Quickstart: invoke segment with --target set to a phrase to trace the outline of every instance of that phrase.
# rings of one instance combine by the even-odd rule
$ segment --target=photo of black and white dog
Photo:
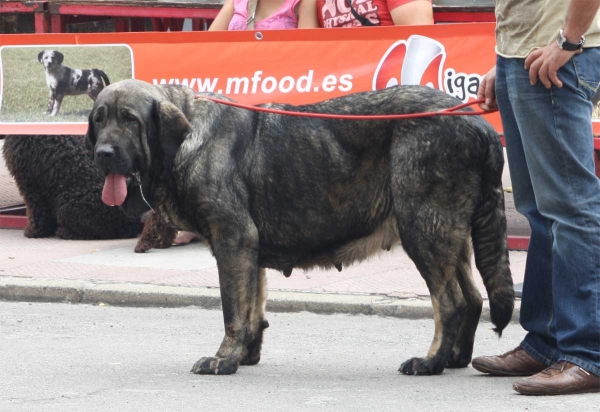
[[[56,116],[59,112],[64,96],[87,94],[91,99],[95,101],[98,95],[104,88],[110,84],[109,79],[105,72],[99,69],[73,69],[63,65],[64,55],[56,50],[43,50],[38,55],[38,61],[44,66],[46,78],[46,82],[49,89],[49,98],[47,110],[47,115]]]

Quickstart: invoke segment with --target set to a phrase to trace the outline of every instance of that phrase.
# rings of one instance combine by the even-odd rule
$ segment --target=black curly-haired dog
[[[40,135],[14,136],[5,137],[3,152],[9,172],[14,178],[27,206],[28,223],[24,233],[26,237],[33,238],[47,237],[54,235],[64,239],[100,239],[136,237],[140,229],[139,219],[129,217],[119,208],[112,208],[102,203],[103,175],[90,158],[81,136],[50,136]]]

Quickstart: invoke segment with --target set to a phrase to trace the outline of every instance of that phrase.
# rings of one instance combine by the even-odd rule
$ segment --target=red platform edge
[[[27,224],[27,217],[25,216],[3,215],[0,215],[0,229],[21,229],[21,230],[25,228]]]
[[[214,19],[220,10],[220,7],[208,8],[204,7],[202,8],[198,7],[182,8],[159,7],[153,6],[149,7],[137,6],[128,6],[122,5],[118,6],[102,5],[78,5],[58,4],[60,5],[50,4],[49,11],[51,15],[88,15],[122,17],[160,17],[164,18],[168,17],[173,18],[201,18]]]
[[[508,249],[510,250],[527,251],[529,243],[529,236],[508,236],[507,241],[508,239]]]

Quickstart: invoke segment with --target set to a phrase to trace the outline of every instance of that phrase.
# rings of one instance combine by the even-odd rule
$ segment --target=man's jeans
[[[529,73],[524,67],[524,59],[509,59],[498,56],[497,63],[496,93],[506,141],[509,167],[517,210],[529,220],[532,232],[528,251],[520,319],[521,324],[528,332],[521,346],[536,359],[548,365],[565,359],[596,375],[600,375],[600,182],[594,172],[592,128],[591,124],[592,100],[600,81],[600,48],[590,48],[572,58],[558,73],[564,87],[546,89],[539,80],[535,86],[530,85]]]

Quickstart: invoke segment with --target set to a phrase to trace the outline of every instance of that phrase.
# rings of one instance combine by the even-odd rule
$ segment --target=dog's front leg
[[[177,234],[177,230],[174,226],[167,223],[159,213],[153,213],[145,224],[141,235],[135,247],[135,253],[143,253],[153,248],[165,249],[170,247]]]
[[[64,96],[64,95],[60,94],[62,95],[56,95],[53,109],[51,115],[52,116],[56,116],[58,113],[60,109]]]
[[[241,362],[249,357],[249,350],[253,351],[252,355],[255,364],[260,356],[260,345],[254,349],[258,332],[262,340],[262,330],[258,331],[259,325],[258,317],[264,318],[264,311],[258,307],[259,283],[258,252],[258,236],[246,233],[241,235],[225,230],[220,232],[222,239],[210,239],[217,262],[225,330],[225,335],[219,349],[214,357],[203,357],[193,365],[192,372],[198,374],[232,374],[236,372]],[[243,362],[249,364],[252,362]]]
[[[254,338],[249,344],[248,342],[246,353],[242,359],[241,364],[244,365],[255,365],[260,361],[264,329],[268,328],[269,324],[265,316],[266,309],[267,289],[265,268],[260,268],[258,272],[258,280],[255,303],[250,309],[250,324]]]
[[[56,96],[56,92],[54,89],[50,89],[49,92],[49,99],[47,109],[47,114],[51,114],[53,110],[55,104]]]

